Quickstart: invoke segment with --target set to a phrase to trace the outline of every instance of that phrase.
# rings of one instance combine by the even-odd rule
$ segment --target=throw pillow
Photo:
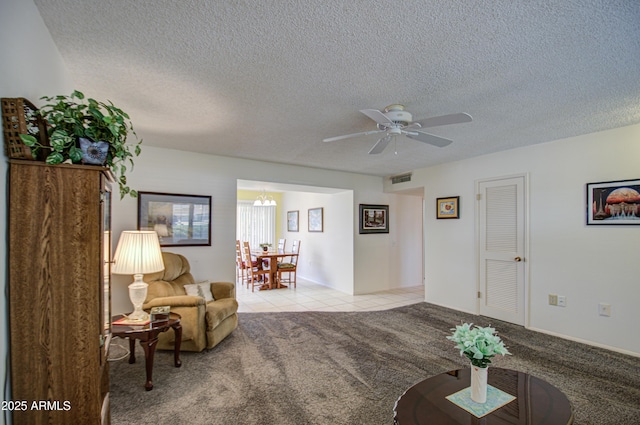
[[[197,284],[199,288],[200,292],[200,296],[204,297],[206,302],[214,301],[214,298],[211,291],[211,286],[210,282],[206,281],[204,281]]]
[[[199,287],[198,284],[186,284],[188,285],[184,285],[184,288],[187,294],[187,295],[198,296],[202,296],[199,291]]]

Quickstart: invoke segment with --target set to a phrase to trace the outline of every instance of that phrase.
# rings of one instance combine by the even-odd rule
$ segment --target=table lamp
[[[119,240],[114,257],[114,264],[112,272],[116,274],[128,274],[134,276],[134,281],[128,286],[130,299],[134,307],[134,311],[128,315],[129,320],[141,321],[145,321],[149,319],[149,314],[142,310],[142,306],[146,298],[148,284],[142,280],[143,274],[156,272],[164,270],[164,265],[158,237],[156,231],[123,231]]]

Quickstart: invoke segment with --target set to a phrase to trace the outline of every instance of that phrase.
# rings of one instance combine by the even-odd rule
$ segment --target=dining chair
[[[248,277],[248,281],[247,286],[250,282],[252,291],[253,293],[256,284],[260,286],[264,284],[269,286],[269,289],[272,289],[272,283],[270,278],[271,272],[270,268],[266,267],[265,261],[260,266],[257,261],[253,262],[251,253],[250,248],[248,242],[243,247],[244,256],[246,264],[251,264],[251,266],[247,267]]]
[[[243,286],[246,281],[246,265],[244,261],[240,241],[236,239],[236,281],[239,281]]]
[[[250,283],[249,274],[249,268],[258,266],[258,260],[251,252],[250,246],[248,241],[242,241],[242,248],[240,248],[240,255],[242,259],[243,266],[246,274],[244,282],[245,282],[248,288]],[[246,248],[248,249],[249,255],[247,256],[245,255],[244,250]]]
[[[258,258],[253,252],[250,247],[250,243],[247,241],[243,241],[243,251],[244,249],[244,248],[248,248],[250,255],[250,263],[254,266],[256,266],[258,263]]]
[[[300,240],[293,240],[292,245],[291,253],[294,254],[287,258],[288,261],[285,260],[277,265],[278,283],[293,283],[294,287],[296,287],[297,275],[297,266],[299,254],[300,246]],[[283,274],[287,272],[287,279],[283,279]]]
[[[281,253],[285,252],[286,240],[287,239],[279,239],[278,242],[278,253]]]

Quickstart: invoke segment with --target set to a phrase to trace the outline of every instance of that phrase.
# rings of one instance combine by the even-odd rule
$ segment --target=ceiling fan
[[[452,143],[452,140],[447,139],[424,132],[418,129],[469,122],[472,122],[472,117],[465,113],[458,113],[428,118],[418,121],[412,121],[412,115],[406,111],[404,106],[399,104],[393,104],[388,106],[382,111],[371,109],[359,110],[365,115],[377,123],[377,130],[355,133],[323,139],[323,142],[331,142],[354,137],[382,133],[387,133],[381,137],[368,153],[371,154],[380,154],[394,138],[399,135],[404,135],[412,139],[439,147],[444,147]]]

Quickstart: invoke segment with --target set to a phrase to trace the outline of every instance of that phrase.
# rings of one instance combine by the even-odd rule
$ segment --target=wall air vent
[[[406,182],[410,182],[412,174],[411,173],[407,173],[407,174],[400,175],[391,177],[392,184],[396,184]]]

